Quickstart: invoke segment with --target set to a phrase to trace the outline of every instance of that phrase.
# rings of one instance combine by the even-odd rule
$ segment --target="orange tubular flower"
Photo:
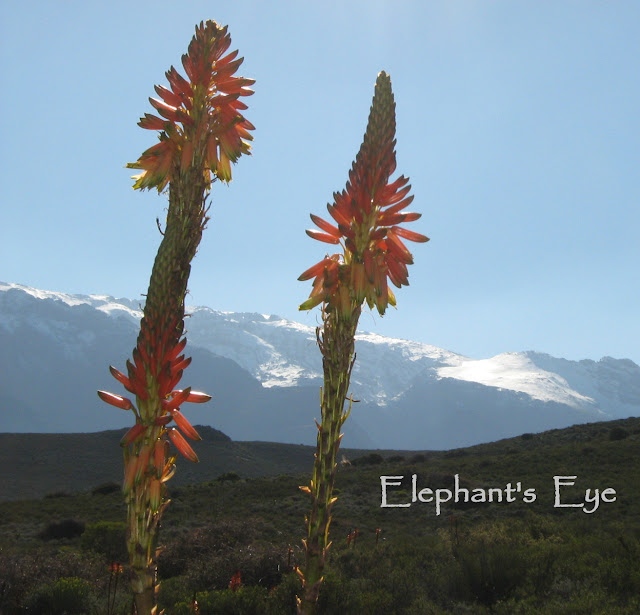
[[[388,304],[395,305],[395,298],[388,286],[387,279],[396,287],[409,284],[407,265],[414,263],[412,256],[402,240],[426,242],[428,237],[397,225],[419,219],[421,214],[403,211],[414,199],[409,194],[408,178],[402,176],[392,182],[388,181],[396,168],[395,141],[395,106],[389,76],[382,71],[378,76],[367,128],[361,148],[353,164],[345,190],[334,194],[334,203],[326,205],[334,224],[312,214],[311,219],[320,230],[306,230],[309,236],[322,242],[342,245],[343,253],[327,257],[303,273],[298,279],[302,281],[315,278],[309,299],[300,306],[301,311],[310,309],[325,301],[329,308],[339,309],[346,317],[365,300],[371,309],[375,305],[382,316]]]
[[[247,107],[239,98],[253,94],[249,87],[255,80],[233,76],[243,61],[235,51],[224,56],[230,45],[231,39],[226,27],[220,28],[213,20],[196,26],[196,33],[182,59],[183,67],[189,79],[185,79],[173,66],[165,73],[170,87],[154,86],[160,99],[150,98],[151,104],[161,117],[146,113],[139,123],[142,128],[160,131],[159,142],[145,151],[135,163],[128,163],[128,168],[139,169],[143,172],[134,177],[136,190],[156,188],[160,193],[178,172],[185,172],[193,165],[203,168],[206,181],[210,183],[216,178],[226,182],[231,180],[231,162],[236,162],[240,155],[250,153],[249,143],[253,138],[249,131],[255,127],[241,114]]]

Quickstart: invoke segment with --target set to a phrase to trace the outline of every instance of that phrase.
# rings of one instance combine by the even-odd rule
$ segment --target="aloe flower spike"
[[[156,555],[159,522],[168,502],[165,484],[175,472],[175,457],[169,454],[170,443],[188,460],[196,462],[197,456],[182,434],[199,441],[199,435],[180,409],[184,403],[202,403],[211,399],[207,394],[176,388],[191,360],[183,354],[186,343],[184,335],[184,304],[191,266],[208,219],[207,197],[213,181],[231,181],[231,164],[250,151],[252,125],[242,114],[248,108],[240,99],[252,94],[253,80],[234,75],[242,60],[236,58],[237,52],[227,53],[231,40],[226,28],[208,20],[199,24],[182,60],[186,78],[172,66],[166,74],[169,87],[157,85],[155,91],[159,98],[149,98],[155,114],[145,113],[139,124],[143,129],[159,131],[158,141],[127,167],[142,171],[135,178],[134,189],[168,190],[169,204],[164,234],[153,266],[138,337],[125,374],[112,367],[111,374],[135,397],[135,401],[110,393],[98,392],[104,401],[119,408],[134,410],[136,423],[123,438],[124,477],[123,488],[128,510],[127,546],[131,565],[131,583],[138,615],[154,615],[157,611]],[[173,419],[177,427],[167,427]]]
[[[342,438],[341,429],[351,410],[353,399],[347,395],[355,359],[354,342],[356,329],[364,302],[383,315],[389,305],[395,306],[396,301],[388,282],[399,288],[408,284],[408,267],[414,259],[402,240],[426,243],[427,237],[398,225],[417,220],[421,215],[403,211],[413,200],[407,178],[390,179],[396,168],[395,147],[395,104],[388,75],[382,71],[378,76],[364,140],[349,173],[349,179],[344,190],[334,194],[334,201],[326,207],[336,225],[312,214],[310,219],[320,230],[306,230],[308,236],[324,243],[342,246],[342,252],[327,256],[301,274],[300,280],[313,280],[311,293],[299,309],[306,310],[321,304],[323,325],[317,329],[317,340],[323,359],[324,385],[321,391],[321,421],[318,425],[317,445],[312,478],[309,485],[299,488],[310,496],[311,509],[306,518],[307,536],[303,543],[305,554],[305,569],[298,571],[302,584],[302,593],[298,598],[297,606],[299,615],[316,615],[318,597],[323,580],[323,571],[330,546],[329,535],[332,509],[337,499],[333,495],[337,464],[336,460]]]

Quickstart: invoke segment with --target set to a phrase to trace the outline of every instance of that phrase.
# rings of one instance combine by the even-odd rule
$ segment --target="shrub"
[[[91,491],[91,495],[111,495],[109,494],[120,492],[121,486],[119,483],[112,481],[103,483],[95,487]]]
[[[371,453],[357,458],[352,461],[352,465],[376,465],[382,463],[384,459],[381,454],[375,453]]]
[[[295,615],[297,610],[296,605],[296,599],[301,587],[300,579],[296,573],[290,573],[282,577],[281,583],[270,591],[268,605],[265,615]]]
[[[403,462],[405,459],[405,457],[401,455],[393,455],[389,457],[388,456],[387,461],[393,463]]]
[[[241,570],[243,584],[252,585],[260,585],[269,589],[280,583],[282,574],[287,568],[287,550],[280,545],[276,546],[256,540],[258,536],[264,533],[265,524],[252,519],[240,522],[226,521],[208,525],[168,543],[158,558],[158,572],[161,579],[167,579],[176,576],[184,576],[186,588],[191,591],[223,590],[228,587],[229,581],[236,571]]]
[[[201,592],[196,594],[200,615],[264,615],[267,607],[268,591],[260,587],[242,587],[236,591],[226,590],[219,591]],[[191,602],[180,602],[171,611],[172,615],[191,615]]]
[[[224,473],[217,477],[216,481],[223,483],[226,482],[235,482],[239,481],[241,477],[237,473],[233,471],[228,472]]]
[[[70,493],[66,491],[61,490],[59,491],[52,492],[45,494],[44,498],[47,499],[53,499],[71,497]]]
[[[228,587],[230,580],[237,571],[241,571],[242,583],[248,586],[258,585],[267,589],[271,589],[279,584],[286,566],[283,550],[277,547],[260,543],[254,543],[246,546],[240,546],[228,551],[224,551],[199,558],[190,562],[187,570],[186,579],[187,586],[194,590],[220,590]]]
[[[444,611],[432,602],[423,596],[418,596],[411,604],[409,608],[406,612],[406,615],[447,615],[448,611]]]
[[[461,586],[465,590],[456,598],[464,600],[471,598],[483,605],[490,606],[511,596],[515,589],[525,581],[528,571],[528,565],[523,548],[514,540],[502,536],[499,528],[494,532],[490,531],[487,535],[479,535],[473,537],[461,544],[457,550],[456,556],[462,580]]]
[[[72,519],[67,519],[59,522],[51,522],[38,534],[38,538],[46,541],[50,540],[67,539],[75,538],[81,535],[85,530],[85,525],[83,522]]]
[[[394,598],[386,589],[380,588],[371,588],[366,591],[357,594],[358,598],[358,613],[367,613],[367,615],[387,615],[394,612]]]
[[[96,558],[67,547],[55,550],[41,547],[20,553],[4,553],[0,549],[0,612],[4,614],[14,614],[24,613],[27,597],[33,598],[34,590],[39,586],[50,584],[64,577],[75,577],[84,579],[90,583],[95,583],[105,578],[106,574],[106,567],[104,562],[95,560]]]
[[[609,433],[609,441],[617,441],[625,439],[629,436],[629,432],[623,428],[618,426],[611,429]]]
[[[55,615],[64,614],[69,615],[82,614],[91,612],[92,601],[91,586],[87,581],[76,577],[64,577],[54,581],[40,586],[27,597],[28,612],[37,615]]]
[[[126,546],[126,524],[122,522],[101,521],[87,526],[81,538],[80,544],[82,549],[104,555],[108,560],[120,562],[127,561],[128,557]]]
[[[327,570],[325,575],[318,601],[318,612],[324,615],[343,615],[349,613],[355,613],[359,612],[357,608],[357,598],[351,588],[349,583],[343,576],[339,576],[331,570]]]
[[[194,593],[189,590],[184,576],[180,576],[161,580],[158,602],[159,608],[173,615],[174,611],[174,606],[178,603],[189,603]]]

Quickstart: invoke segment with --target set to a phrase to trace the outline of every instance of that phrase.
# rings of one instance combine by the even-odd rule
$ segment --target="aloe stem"
[[[203,393],[175,389],[190,361],[184,354],[184,305],[191,266],[208,219],[206,200],[211,183],[217,179],[231,181],[231,162],[248,153],[253,125],[238,112],[247,108],[238,98],[254,93],[246,87],[254,80],[231,76],[243,60],[234,60],[237,51],[224,56],[231,42],[226,29],[211,21],[200,23],[182,60],[188,81],[173,66],[166,74],[171,89],[156,85],[156,92],[163,100],[153,98],[149,101],[162,117],[146,114],[139,123],[142,128],[160,131],[159,141],[127,167],[143,171],[136,178],[135,189],[169,189],[169,204],[165,230],[154,262],[133,360],[127,362],[127,375],[111,367],[111,374],[137,397],[135,407],[130,399],[102,391],[98,393],[105,402],[135,414],[136,422],[123,438],[125,474],[123,489],[127,506],[127,544],[131,568],[131,584],[138,615],[155,615],[158,588],[156,559],[160,521],[167,504],[165,483],[173,475],[175,456],[169,456],[169,440],[188,460],[197,461],[197,456],[180,432],[192,439],[200,439],[198,433],[180,411],[182,402],[203,403],[211,398]],[[178,427],[166,427],[172,419]]]
[[[305,542],[305,568],[302,576],[303,592],[298,604],[298,613],[305,615],[315,615],[317,611],[317,602],[330,542],[329,535],[332,508],[335,501],[333,494],[337,469],[336,461],[342,437],[340,431],[351,409],[351,399],[345,411],[345,403],[349,391],[351,373],[355,360],[354,343],[360,308],[356,306],[346,320],[338,310],[323,311],[323,327],[317,329],[317,340],[323,359],[324,385],[321,392],[321,421],[318,427],[317,443],[311,484],[307,489],[311,496],[311,511],[306,519],[307,535]]]
[[[395,104],[389,76],[382,71],[378,76],[366,131],[360,149],[352,166],[345,190],[334,194],[334,202],[327,206],[332,222],[311,214],[311,219],[320,230],[306,230],[309,236],[326,244],[341,245],[344,252],[327,256],[300,275],[299,280],[314,280],[309,298],[300,306],[300,310],[307,310],[321,304],[323,325],[316,335],[323,359],[324,385],[321,396],[322,419],[318,427],[317,447],[311,484],[300,488],[311,495],[311,511],[306,519],[307,537],[303,543],[306,551],[304,571],[298,570],[303,586],[302,595],[298,600],[298,614],[315,615],[329,545],[329,530],[337,465],[336,461],[341,439],[340,430],[352,407],[344,409],[355,359],[354,346],[355,334],[363,302],[383,315],[389,305],[396,306],[396,299],[387,282],[399,288],[409,283],[407,265],[413,264],[413,258],[401,239],[423,243],[429,239],[425,236],[397,225],[417,220],[421,214],[403,211],[414,199],[408,195],[411,187],[404,175],[390,183],[390,178],[396,168],[395,143]]]

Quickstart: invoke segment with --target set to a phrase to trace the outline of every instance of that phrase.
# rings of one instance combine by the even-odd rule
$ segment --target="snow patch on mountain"
[[[142,316],[141,302],[137,302],[123,298],[116,298],[106,295],[89,295],[69,294],[60,292],[37,289],[19,284],[0,282],[0,292],[19,291],[36,299],[60,302],[72,307],[88,305],[110,316],[124,316],[137,324]]]
[[[320,367],[312,352],[315,342],[315,331],[311,328],[279,317],[253,313],[233,313],[216,311],[206,307],[189,307],[187,311],[190,315],[186,322],[188,337],[193,343],[234,361],[250,373],[266,387],[279,386],[294,386],[316,381],[320,376]]]
[[[604,357],[597,361],[587,359],[579,361],[571,361],[542,353],[530,351],[524,353],[537,367],[554,373],[563,378],[571,388],[594,400],[595,404],[608,414],[615,407],[617,417],[624,418],[637,415],[640,405],[640,367],[629,359],[617,359],[610,357]]]
[[[379,405],[385,405],[390,401],[403,395],[415,379],[422,374],[428,375],[435,367],[442,365],[454,365],[465,359],[462,356],[424,343],[385,337],[374,333],[358,331],[356,335],[355,351],[357,359],[352,376],[352,382],[354,393],[367,401],[373,401]]]
[[[466,359],[455,366],[444,366],[437,369],[438,378],[453,378],[477,383],[492,387],[524,393],[535,399],[545,402],[556,402],[565,404],[575,408],[592,408],[596,406],[594,398],[582,394],[572,388],[564,378],[556,373],[543,369],[536,365],[526,353],[504,353],[491,358],[478,360]]]

